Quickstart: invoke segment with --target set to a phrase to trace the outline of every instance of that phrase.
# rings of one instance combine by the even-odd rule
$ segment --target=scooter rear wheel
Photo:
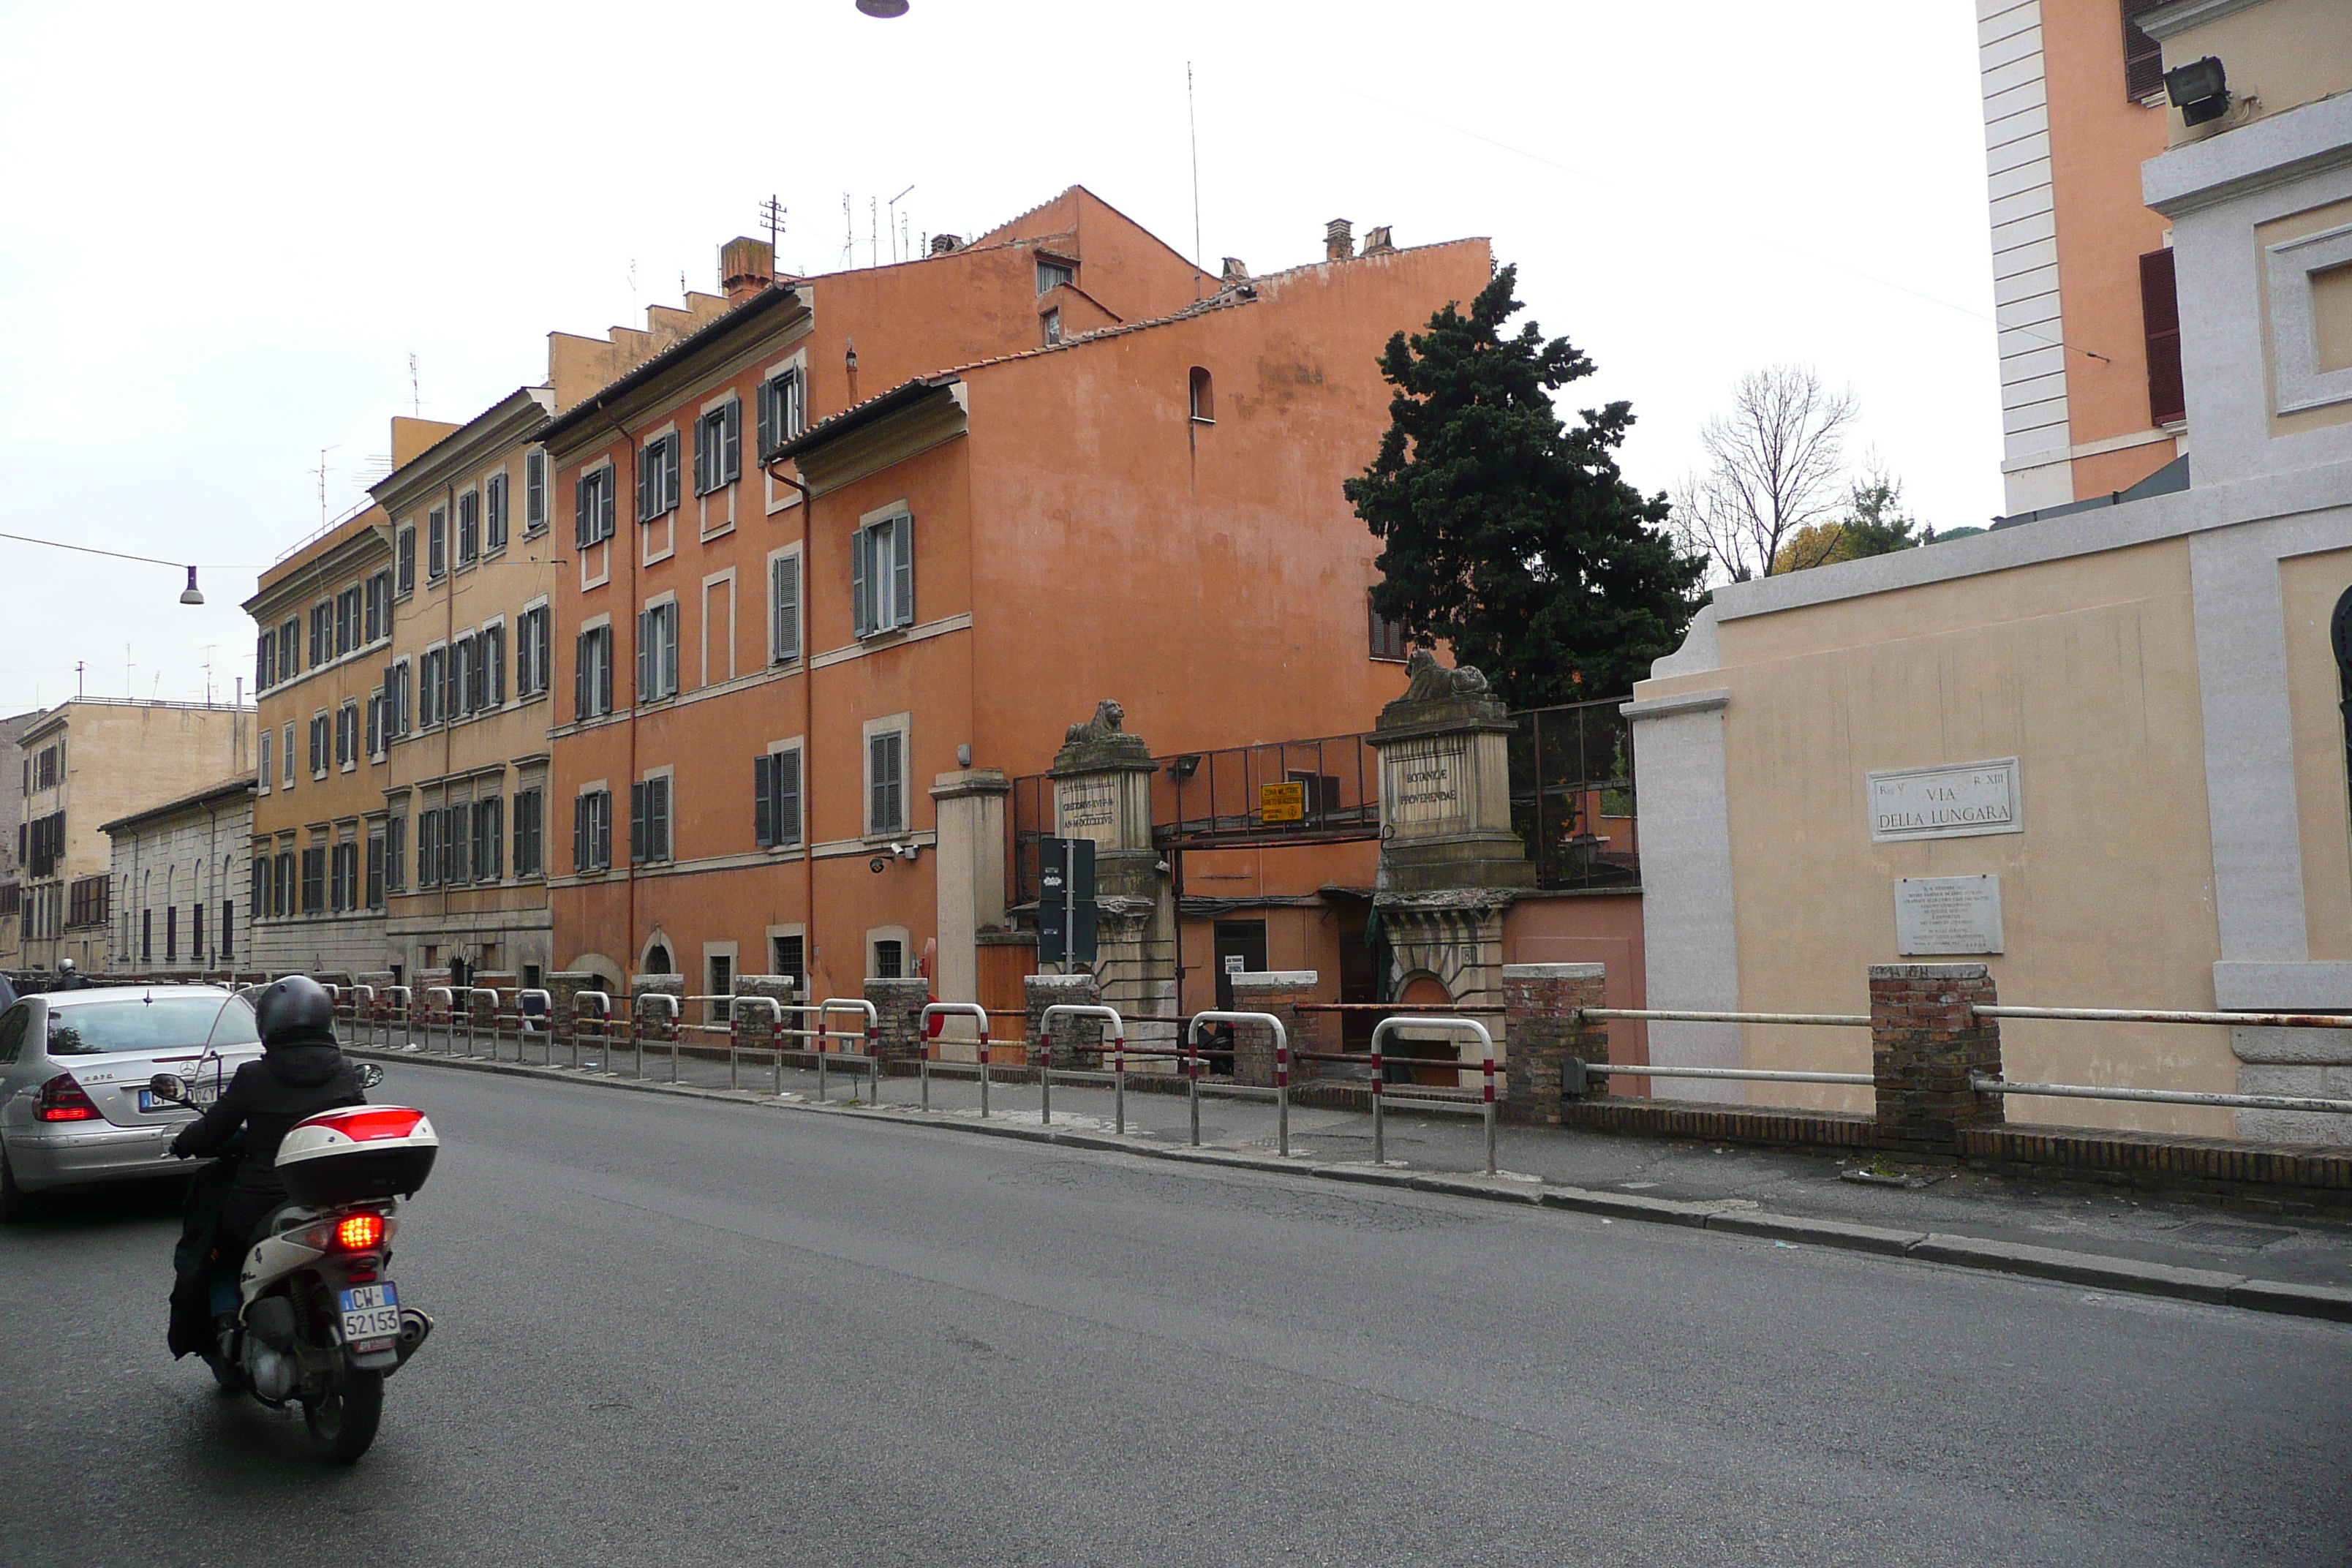
[[[304,1401],[305,1422],[313,1449],[328,1462],[341,1465],[354,1464],[373,1444],[381,1418],[383,1393],[382,1373],[356,1371],[347,1367],[338,1370],[325,1394]]]

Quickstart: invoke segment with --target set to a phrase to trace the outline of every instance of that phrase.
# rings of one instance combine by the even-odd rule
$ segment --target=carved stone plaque
[[[1468,736],[1448,735],[1389,744],[1381,752],[1384,816],[1402,837],[1455,829],[1468,821],[1472,811],[1467,765]]]
[[[1868,773],[1866,785],[1871,837],[1875,842],[1958,837],[2022,832],[2017,758],[2009,758],[1966,763]]]
[[[1899,956],[1971,955],[2000,954],[2004,952],[1999,880],[1996,875],[1899,879],[1895,883],[1895,923]]]

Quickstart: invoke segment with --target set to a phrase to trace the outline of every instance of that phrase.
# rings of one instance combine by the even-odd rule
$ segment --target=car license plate
[[[394,1284],[387,1280],[376,1284],[349,1287],[339,1291],[345,1342],[352,1343],[364,1340],[398,1336],[400,1325],[399,1306]]]
[[[189,1093],[190,1101],[199,1110],[210,1107],[217,1099],[218,1088],[212,1084],[199,1084],[191,1087]],[[142,1088],[138,1092],[138,1103],[140,1110],[144,1112],[178,1108],[178,1102],[158,1100],[150,1089]]]

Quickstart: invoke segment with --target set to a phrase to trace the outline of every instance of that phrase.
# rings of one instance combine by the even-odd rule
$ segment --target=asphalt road
[[[161,1341],[174,1212],[168,1193],[85,1199],[0,1234],[0,1564],[329,1563],[721,1564],[2344,1563],[2352,1551],[2352,1327],[2063,1288],[1936,1266],[1406,1193],[1349,1188],[767,1110],[414,1068],[378,1092],[430,1109],[446,1145],[435,1181],[407,1211],[394,1277],[441,1327],[390,1389],[383,1434],[356,1470],[325,1471],[303,1458],[299,1418],[217,1396],[200,1365],[171,1363]]]

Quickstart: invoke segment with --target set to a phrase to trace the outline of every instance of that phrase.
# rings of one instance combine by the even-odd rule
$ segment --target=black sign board
[[[1041,893],[1039,917],[1039,963],[1066,966],[1091,964],[1097,957],[1097,920],[1094,841],[1087,838],[1044,837],[1040,843]]]

